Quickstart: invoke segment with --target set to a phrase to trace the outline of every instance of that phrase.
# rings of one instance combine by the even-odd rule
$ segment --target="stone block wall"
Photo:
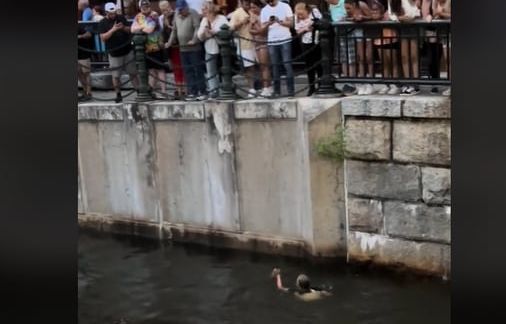
[[[342,101],[342,108],[347,158],[345,163],[347,203],[348,243],[348,259],[400,266],[448,276],[450,271],[451,215],[451,123],[450,100],[444,97],[432,96],[421,96],[406,98],[373,96],[365,98],[347,98]]]

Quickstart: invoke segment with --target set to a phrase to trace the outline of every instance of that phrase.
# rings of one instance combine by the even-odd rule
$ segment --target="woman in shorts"
[[[250,6],[250,33],[252,34],[255,44],[256,55],[261,75],[262,83],[262,90],[259,96],[265,97],[269,97],[273,95],[273,89],[271,83],[271,76],[269,66],[270,65],[269,54],[267,44],[267,38],[268,26],[262,26],[260,19],[260,12],[264,5],[260,0],[252,0]]]

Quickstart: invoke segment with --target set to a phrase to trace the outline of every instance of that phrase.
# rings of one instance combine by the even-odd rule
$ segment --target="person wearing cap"
[[[152,93],[155,98],[160,99],[166,96],[166,74],[164,62],[165,58],[163,51],[162,52],[163,47],[162,30],[158,18],[158,13],[152,10],[150,0],[142,0],[138,2],[141,12],[136,15],[132,24],[131,29],[131,33],[142,32],[147,34],[146,46],[145,50],[147,59],[146,60],[146,67],[149,73],[149,83]],[[154,91],[158,88],[158,84],[160,89],[160,93],[155,95]]]
[[[120,77],[123,69],[129,74],[130,80],[135,88],[138,89],[138,80],[133,49],[131,44],[130,31],[127,21],[122,15],[118,15],[116,5],[111,2],[107,2],[104,7],[106,14],[105,18],[100,21],[98,28],[101,38],[105,45],[108,56],[110,68],[112,69],[112,78],[113,84],[116,94],[115,102],[120,103],[122,99],[120,84]]]
[[[181,61],[183,66],[184,76],[187,83],[187,100],[205,100],[207,96],[205,77],[205,68],[203,61],[202,45],[198,37],[198,31],[200,24],[200,16],[195,10],[190,9],[186,0],[176,0],[176,15],[174,19],[173,29],[169,39],[165,46],[167,48],[171,47],[177,42],[181,55]]]
[[[313,301],[321,299],[328,296],[332,296],[331,292],[325,289],[311,286],[309,277],[305,274],[299,274],[296,280],[296,288],[288,288],[283,286],[281,276],[281,270],[278,268],[274,268],[270,276],[276,280],[276,285],[277,289],[283,292],[292,293],[299,299],[305,301]]]

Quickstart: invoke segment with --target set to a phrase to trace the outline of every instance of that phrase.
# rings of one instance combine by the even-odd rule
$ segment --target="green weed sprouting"
[[[316,144],[316,150],[319,155],[326,158],[336,161],[341,161],[346,158],[345,143],[344,132],[342,128],[338,127],[333,135],[323,138],[319,139]]]

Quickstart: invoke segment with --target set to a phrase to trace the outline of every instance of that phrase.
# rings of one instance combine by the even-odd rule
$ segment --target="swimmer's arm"
[[[283,287],[282,282],[281,276],[282,275],[278,274],[276,276],[276,285],[278,290],[280,290],[284,292],[289,292],[289,288]]]

